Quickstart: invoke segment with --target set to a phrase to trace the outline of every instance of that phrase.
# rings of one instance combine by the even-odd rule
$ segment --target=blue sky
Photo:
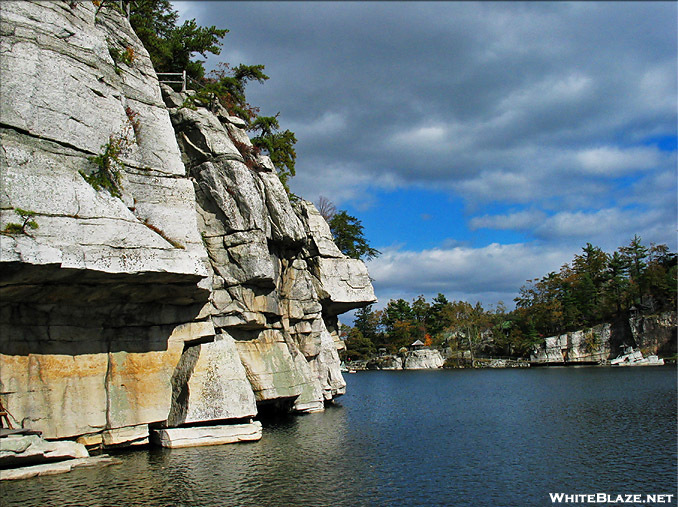
[[[557,269],[590,241],[609,252],[639,234],[645,242],[665,243],[676,251],[676,138],[678,97],[677,4],[668,2],[207,2],[174,2],[184,18],[195,18],[199,24],[228,28],[221,55],[208,58],[207,67],[214,68],[218,62],[264,64],[270,81],[248,86],[248,99],[266,114],[280,113],[280,124],[297,133],[297,175],[290,184],[294,193],[314,202],[322,195],[361,220],[368,240],[383,254],[367,263],[381,307],[391,298],[433,297],[440,291],[449,297],[492,305],[501,300],[509,307],[524,281]]]

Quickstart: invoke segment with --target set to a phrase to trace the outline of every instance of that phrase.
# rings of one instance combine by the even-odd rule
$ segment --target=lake
[[[124,464],[96,469],[78,469],[68,474],[2,483],[2,506],[319,506],[552,506],[549,493],[584,494],[673,494],[672,502],[661,505],[676,505],[677,472],[676,371],[675,366],[615,369],[598,367],[470,370],[360,372],[346,375],[347,394],[325,412],[265,422],[263,439],[257,443],[169,450],[151,449],[117,454]]]

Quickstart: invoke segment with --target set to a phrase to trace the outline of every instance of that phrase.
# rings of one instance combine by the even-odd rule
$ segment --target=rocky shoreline
[[[364,360],[347,362],[345,366],[350,370],[382,370],[480,368],[519,368],[557,366],[595,365],[600,366],[623,365],[659,365],[676,363],[677,315],[675,311],[649,316],[633,316],[627,322],[605,323],[589,328],[544,338],[533,348],[529,357],[499,357],[472,355],[470,350],[432,349],[404,350],[398,354],[383,354]],[[614,360],[628,354],[633,360]]]

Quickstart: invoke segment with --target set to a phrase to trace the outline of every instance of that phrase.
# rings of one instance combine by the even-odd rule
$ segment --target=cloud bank
[[[526,279],[556,269],[588,241],[609,250],[626,243],[637,232],[647,242],[667,243],[676,250],[676,147],[678,6],[668,2],[175,2],[183,16],[230,29],[221,56],[207,60],[208,68],[220,61],[265,65],[270,82],[250,85],[247,97],[266,114],[280,113],[281,125],[297,133],[297,175],[292,181],[292,191],[312,201],[322,194],[359,215],[368,229],[377,214],[399,215],[387,200],[378,198],[379,191],[399,192],[414,189],[448,193],[450,200],[463,203],[463,214],[420,212],[465,224],[457,237],[440,236],[438,248],[389,249],[391,245],[415,235],[396,224],[378,234],[383,255],[368,264],[381,300],[391,295],[442,292],[473,300],[511,299]],[[465,246],[447,247],[451,239]]]

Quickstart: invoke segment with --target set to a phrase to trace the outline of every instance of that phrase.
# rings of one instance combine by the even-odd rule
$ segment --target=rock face
[[[608,359],[610,351],[611,325],[603,324],[588,330],[582,330],[546,338],[541,346],[536,348],[531,355],[531,361],[549,363],[582,362],[596,362]]]
[[[660,315],[632,317],[629,322],[633,339],[633,345],[637,346],[644,355],[655,355],[672,356],[676,354],[677,350],[677,323],[676,312],[665,312]]]
[[[401,355],[385,355],[377,357],[367,362],[366,368],[371,370],[375,369],[380,370],[396,370],[409,369],[413,370],[424,369],[436,369],[443,368],[444,360],[439,350],[432,349],[419,349],[405,352]]]
[[[631,317],[627,322],[621,321],[614,324],[606,323],[587,329],[547,338],[538,346],[533,349],[530,360],[537,363],[554,363],[603,362],[617,357],[625,347],[638,347],[644,355],[674,355],[676,350],[676,312],[666,312],[660,315],[639,317]]]
[[[403,369],[433,369],[442,368],[444,361],[439,351],[431,349],[422,349],[418,350],[413,350],[406,353],[403,365]]]
[[[0,123],[1,164],[0,231],[25,220],[16,209],[31,211],[38,228],[0,236],[0,396],[19,426],[40,430],[46,438],[81,438],[84,442],[113,446],[148,442],[149,428],[249,420],[263,403],[289,407],[299,411],[322,410],[324,402],[344,392],[337,351],[337,315],[376,300],[363,262],[345,258],[334,246],[328,226],[309,202],[292,205],[269,160],[260,156],[257,168],[247,167],[238,147],[250,143],[241,120],[218,111],[182,108],[183,98],[166,88],[164,98],[147,53],[124,17],[108,7],[97,11],[90,2],[25,2],[2,3],[0,52],[1,92]],[[115,142],[121,144],[119,197],[88,182],[99,170],[93,159]],[[112,58],[125,50],[135,56],[128,65]]]
[[[208,254],[209,285],[213,288],[209,302],[202,312],[212,324],[219,343],[230,344],[237,351],[257,403],[286,402],[299,412],[322,410],[325,402],[344,392],[345,384],[340,372],[337,350],[337,314],[375,300],[365,265],[360,261],[346,258],[334,245],[328,225],[310,202],[300,201],[293,207],[268,158],[259,155],[259,163],[254,170],[247,166],[236,145],[252,146],[240,119],[203,108],[172,107],[183,103],[187,99],[163,85],[163,91],[186,167],[194,182],[198,217],[198,226]]]

